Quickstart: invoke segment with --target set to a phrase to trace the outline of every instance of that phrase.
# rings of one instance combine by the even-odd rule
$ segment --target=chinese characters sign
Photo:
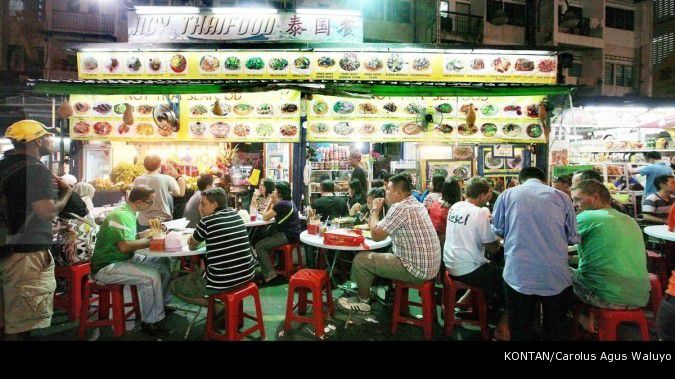
[[[333,13],[329,10],[323,10],[319,13],[298,13],[291,11],[262,10],[258,13],[243,9],[217,9],[217,13],[207,9],[194,14],[171,14],[170,7],[153,7],[148,14],[128,13],[128,35],[130,43],[156,43],[234,41],[257,42],[302,42],[359,43],[363,41],[363,18],[356,12],[347,14]]]

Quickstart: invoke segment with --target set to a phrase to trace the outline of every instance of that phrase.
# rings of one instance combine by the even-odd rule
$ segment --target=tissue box
[[[165,251],[165,239],[152,239],[149,247],[150,251]]]
[[[172,252],[180,251],[182,248],[182,237],[180,233],[172,232],[166,236],[165,241],[165,245],[164,247],[165,251]]]

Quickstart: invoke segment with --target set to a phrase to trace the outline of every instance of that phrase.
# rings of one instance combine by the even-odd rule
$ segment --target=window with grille
[[[504,1],[503,4],[503,8],[505,13],[508,18],[507,25],[520,26],[525,26],[525,18],[526,8],[524,4],[517,4]],[[487,17],[490,21],[494,16],[494,14],[497,10],[502,8],[502,2],[498,0],[488,0],[487,5]]]
[[[656,22],[668,19],[675,17],[675,0],[655,0],[653,4],[653,11],[654,21]]]
[[[610,85],[629,87],[633,85],[633,65],[628,65],[613,63],[605,63],[605,84]]]
[[[674,51],[675,47],[675,33],[669,33],[664,35],[653,38],[652,43],[652,63],[654,67],[660,65],[663,60]]]
[[[618,8],[610,7],[606,7],[606,21],[605,26],[613,28],[627,30],[634,30],[634,17],[635,13],[633,10],[629,10]]]
[[[608,85],[613,85],[614,83],[614,64],[610,63],[605,63],[605,74],[604,83]]]

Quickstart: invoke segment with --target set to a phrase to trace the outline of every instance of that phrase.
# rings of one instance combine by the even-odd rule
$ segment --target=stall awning
[[[277,82],[249,80],[245,81],[231,80],[70,80],[61,81],[35,80],[28,83],[30,92],[53,95],[64,94],[96,94],[103,95],[110,94],[123,95],[127,94],[142,95],[183,94],[206,94],[230,92],[256,92],[283,89],[296,89],[305,92],[331,95],[356,96],[461,96],[467,97],[478,96],[507,96],[552,95],[568,94],[575,87],[564,85],[490,84],[476,83],[421,83],[387,84],[360,82],[355,83],[301,82]]]

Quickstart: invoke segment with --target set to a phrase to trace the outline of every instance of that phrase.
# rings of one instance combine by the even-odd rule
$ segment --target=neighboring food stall
[[[154,46],[149,52],[146,46],[119,44],[105,52],[84,47],[78,53],[80,82],[33,82],[34,92],[68,94],[75,113],[70,121],[70,138],[83,141],[110,141],[112,162],[119,156],[139,163],[144,155],[155,150],[190,175],[227,166],[235,185],[244,183],[252,168],[261,168],[263,176],[278,179],[290,178],[297,188],[303,184],[302,166],[307,160],[306,141],[316,153],[310,169],[330,171],[329,177],[344,184],[350,168],[345,165],[349,149],[358,148],[364,153],[381,144],[403,144],[403,160],[418,160],[419,182],[424,183],[437,169],[444,168],[451,174],[465,178],[477,174],[495,177],[497,188],[522,167],[532,164],[546,166],[547,95],[569,95],[570,88],[556,85],[556,53],[535,51],[462,50],[415,46],[355,44],[338,48],[296,44],[270,50],[269,45],[199,47],[178,44]],[[237,146],[250,154],[239,167],[232,165],[232,150]],[[372,180],[371,160],[364,159]]]

